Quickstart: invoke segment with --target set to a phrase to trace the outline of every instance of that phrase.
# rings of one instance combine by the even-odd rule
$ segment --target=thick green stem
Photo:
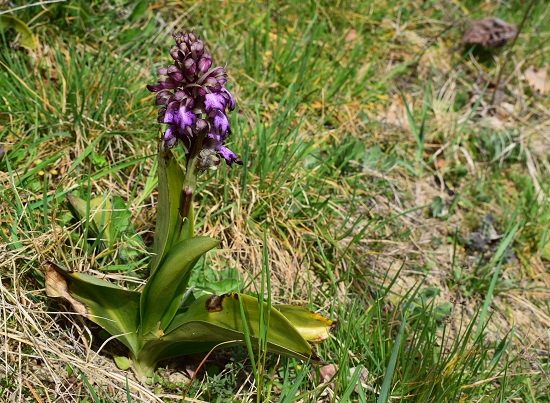
[[[152,378],[154,375],[157,364],[160,360],[180,355],[182,353],[171,354],[170,349],[174,343],[165,342],[158,340],[152,340],[144,344],[137,355],[130,353],[130,358],[132,362],[132,366],[135,372],[141,380],[146,381]]]
[[[187,162],[187,166],[183,184],[180,207],[180,215],[182,219],[188,218],[189,211],[192,206],[194,194],[196,188],[197,170],[198,155],[194,156],[190,155],[189,159]]]
[[[179,210],[180,218],[176,232],[178,235],[176,239],[180,239],[184,221],[188,219],[189,231],[190,237],[194,232],[193,199],[196,188],[197,180],[199,155],[202,148],[202,142],[205,134],[198,136],[191,149],[187,159],[186,169],[181,194]]]
[[[132,362],[133,369],[141,380],[146,381],[149,379],[153,378],[156,367],[157,361],[156,356],[152,354],[148,354],[142,351],[136,356],[130,353],[130,358]]]

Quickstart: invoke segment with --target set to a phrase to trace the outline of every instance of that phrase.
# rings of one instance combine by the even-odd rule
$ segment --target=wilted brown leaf
[[[333,364],[328,364],[323,366],[319,369],[319,371],[320,377],[322,382],[325,383],[331,381],[335,374],[337,370],[337,366]]]
[[[333,379],[338,369],[338,366],[334,364],[328,364],[323,366],[319,369],[320,379],[323,384],[326,384],[330,382],[329,388],[334,391],[334,383],[331,382]],[[358,389],[358,384],[361,383],[362,387],[366,389],[372,390],[372,387],[368,383],[369,377],[369,373],[367,369],[363,367],[353,367],[349,369],[349,374],[348,381],[355,373],[355,371],[360,371],[358,382],[354,389],[357,393]]]
[[[500,19],[493,17],[489,17],[478,21],[474,21],[468,30],[461,39],[461,42],[465,44],[479,44],[486,47],[497,47],[505,45],[508,41],[516,35],[517,30],[515,25],[511,25]]]
[[[525,78],[530,87],[536,92],[538,91],[541,95],[546,95],[550,90],[550,82],[548,78],[548,71],[547,67],[536,70],[533,65],[529,67],[529,68],[525,70],[524,75]]]
[[[46,295],[53,298],[64,298],[72,305],[74,310],[81,315],[88,316],[88,313],[85,305],[78,301],[70,295],[66,281],[53,267],[53,263],[49,262],[42,263],[46,270],[45,279]]]
[[[372,388],[368,383],[369,378],[369,374],[368,370],[364,367],[352,367],[354,368],[350,368],[350,377],[353,376],[356,370],[360,370],[361,371],[359,376],[358,383],[354,388],[355,392],[358,392],[359,387],[358,386],[359,382],[364,389],[367,389],[372,390]]]

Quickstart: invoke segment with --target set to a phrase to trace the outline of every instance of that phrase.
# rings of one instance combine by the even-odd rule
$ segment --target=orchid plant
[[[156,85],[147,85],[148,91],[155,92],[159,123],[167,125],[160,142],[158,154],[158,204],[156,228],[149,277],[141,290],[133,290],[93,276],[69,271],[50,261],[45,263],[47,294],[52,297],[62,297],[70,302],[74,310],[99,325],[127,347],[132,367],[141,378],[151,377],[159,360],[192,353],[205,352],[222,345],[244,344],[295,358],[319,360],[310,344],[325,340],[333,322],[298,305],[270,305],[254,297],[239,293],[216,295],[207,294],[197,295],[188,287],[192,269],[201,257],[218,245],[219,241],[209,237],[195,235],[193,203],[198,178],[204,171],[217,168],[223,159],[228,166],[242,164],[234,152],[224,145],[231,132],[227,112],[235,109],[234,98],[225,87],[227,76],[224,67],[213,67],[212,55],[205,48],[204,43],[195,33],[174,33],[175,45],[169,50],[174,63],[157,71],[162,76]],[[94,227],[99,236],[109,238],[109,226],[114,226],[112,202],[101,197],[87,202],[72,196],[69,200],[73,208]],[[180,145],[185,155],[185,168],[181,166],[171,150]]]

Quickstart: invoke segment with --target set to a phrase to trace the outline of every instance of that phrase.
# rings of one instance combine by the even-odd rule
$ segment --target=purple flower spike
[[[213,61],[212,56],[206,49],[203,41],[193,33],[178,32],[173,34],[176,44],[170,48],[170,54],[175,63],[165,68],[160,68],[157,72],[161,77],[156,85],[147,85],[147,90],[157,93],[155,103],[161,107],[158,114],[158,121],[168,125],[163,136],[164,145],[171,148],[179,142],[183,144],[188,157],[195,148],[195,143],[201,139],[198,165],[201,170],[215,169],[222,157],[229,166],[233,163],[242,164],[234,153],[223,145],[230,133],[230,127],[226,112],[234,110],[235,104],[233,97],[224,87],[227,81],[227,73],[224,67],[212,67]]]

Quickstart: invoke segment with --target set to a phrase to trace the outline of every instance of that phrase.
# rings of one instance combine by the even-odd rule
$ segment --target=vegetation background
[[[39,45],[33,51],[20,46],[22,37],[9,28],[0,32],[0,399],[7,402],[132,401],[271,401],[549,402],[550,256],[549,231],[550,107],[547,72],[550,61],[550,2],[524,2],[519,0],[365,1],[72,1],[48,2],[7,1],[0,3],[1,15],[13,15],[28,25]],[[316,366],[270,355],[260,373],[252,374],[244,349],[215,353],[195,375],[200,356],[162,363],[155,385],[140,385],[130,372],[118,370],[111,359],[124,351],[60,302],[46,299],[41,262],[47,259],[113,280],[141,284],[154,231],[157,141],[160,131],[152,98],[144,86],[156,82],[156,69],[168,64],[172,30],[194,30],[208,44],[216,63],[226,66],[238,109],[231,116],[230,147],[244,160],[244,167],[222,167],[204,179],[197,203],[198,228],[223,243],[196,272],[195,285],[218,292],[237,289],[256,294],[267,281],[273,300],[303,304],[339,322],[332,338],[316,349],[327,365]],[[70,214],[65,196],[70,192],[86,199],[103,194],[120,196],[121,206],[111,243],[102,251],[85,226]],[[516,43],[493,49],[462,45],[459,40],[473,20],[493,15],[518,26],[527,17]]]

